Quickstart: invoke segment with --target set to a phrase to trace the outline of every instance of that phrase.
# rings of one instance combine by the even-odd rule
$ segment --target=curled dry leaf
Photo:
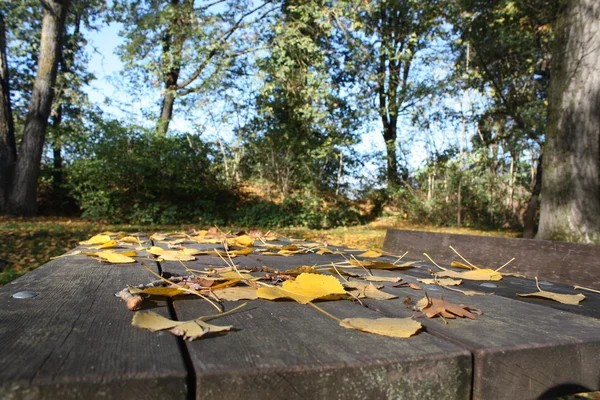
[[[448,278],[444,279],[417,279],[419,282],[430,285],[436,285],[434,284],[445,286],[457,286],[461,284],[463,280],[456,280]]]
[[[258,297],[269,300],[273,300],[283,298],[289,298],[303,304],[319,299],[324,300],[331,300],[345,298],[347,295],[343,287],[335,277],[326,275],[320,275],[303,273],[297,277],[294,281],[288,280],[284,282],[281,287],[277,286],[273,287],[262,287],[258,289]]]
[[[122,300],[126,302],[126,305],[128,309],[132,311],[139,310],[143,301],[142,297],[134,293],[130,293],[127,289],[123,289],[123,290],[119,292],[119,296]]]
[[[407,318],[380,318],[376,319],[358,318],[346,318],[340,322],[340,326],[348,329],[352,329],[384,336],[399,338],[407,338],[417,333],[422,327],[420,323],[409,317]]]

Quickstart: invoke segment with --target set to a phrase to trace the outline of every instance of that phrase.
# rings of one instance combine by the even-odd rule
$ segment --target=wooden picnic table
[[[512,277],[493,282],[497,288],[482,287],[480,282],[463,283],[466,288],[497,293],[489,296],[469,296],[434,285],[423,285],[430,296],[478,308],[484,313],[475,320],[457,318],[446,323],[440,318],[419,318],[425,329],[411,338],[399,339],[346,329],[310,306],[288,301],[253,300],[244,309],[217,319],[219,325],[234,325],[234,331],[189,342],[165,332],[152,332],[131,326],[132,313],[115,294],[125,287],[146,283],[157,279],[139,263],[143,260],[154,272],[168,276],[189,274],[179,262],[158,262],[142,251],[133,264],[107,264],[82,254],[58,258],[0,288],[0,341],[3,345],[0,366],[0,399],[94,399],[98,398],[161,399],[221,398],[226,399],[326,399],[371,398],[518,399],[553,398],[559,395],[600,390],[600,294],[585,292],[587,298],[578,306],[566,306],[546,300],[517,298],[515,294],[536,291],[534,280]],[[418,314],[403,303],[407,296],[415,301],[423,297],[423,292],[385,282],[383,291],[397,295],[398,299],[381,301],[363,299],[361,304],[346,300],[318,302],[319,307],[339,318],[409,317]],[[342,254],[297,254],[289,257],[269,256],[256,252],[232,259],[240,269],[265,266],[281,271],[304,265],[320,265],[344,261]],[[155,298],[143,308],[173,319],[188,320],[216,312],[209,304],[194,296],[180,296],[173,299]],[[377,271],[378,275],[399,276],[408,283],[429,275],[430,262],[419,262],[420,267],[397,271]],[[217,255],[201,255],[184,266],[194,269],[226,265]],[[32,299],[18,299],[10,296],[25,289],[39,294]],[[575,293],[569,286],[555,283],[546,290]],[[187,248],[214,249],[215,244],[184,243]],[[231,309],[242,302],[224,302],[226,309]],[[419,254],[408,254],[406,259],[423,259]],[[396,260],[390,256],[382,256],[380,260]],[[152,243],[166,248],[167,243]]]

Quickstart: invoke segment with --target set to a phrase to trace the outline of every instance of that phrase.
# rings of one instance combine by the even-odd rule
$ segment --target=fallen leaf
[[[382,256],[382,253],[376,252],[378,251],[369,250],[365,252],[358,255],[357,255],[358,257],[373,258],[377,258]]]
[[[415,290],[422,290],[422,288],[418,285],[414,283],[408,283],[409,287]]]
[[[457,304],[450,303],[443,299],[437,299],[425,297],[425,305],[423,305],[423,299],[417,303],[417,306],[429,319],[439,315],[445,318],[453,319],[457,316],[461,317],[465,317],[473,320],[477,317],[472,313],[481,313],[478,309],[469,307],[461,304],[457,305]]]
[[[184,252],[176,250],[166,250],[156,246],[152,246],[148,251],[149,253],[159,257],[158,260],[161,261],[191,261],[195,260],[195,257]]]
[[[335,254],[335,252],[325,247],[322,247],[315,253],[319,255],[330,254]]]
[[[117,253],[107,250],[101,252],[93,253],[93,255],[111,263],[116,264],[120,264],[131,263],[136,262],[136,260],[126,255],[119,253]]]
[[[350,264],[356,266],[361,266],[365,268],[372,269],[392,270],[399,269],[404,269],[411,268],[415,264],[420,261],[413,261],[407,262],[400,264],[395,264],[387,262],[365,260],[361,261],[355,260],[350,260]]]
[[[373,284],[369,284],[363,291],[364,296],[369,299],[378,300],[388,300],[397,298],[397,296],[384,292],[376,288]]]
[[[335,268],[331,268],[327,269],[327,271],[335,275],[339,274],[344,276],[353,277],[362,277],[363,275],[357,273],[353,273],[340,268],[336,270]]]
[[[309,266],[301,266],[296,268],[280,272],[280,274],[294,276],[294,277],[299,275],[303,273],[320,274],[320,272],[313,267]]]
[[[143,243],[143,242],[139,240],[139,238],[132,236],[126,236],[119,239],[119,242],[121,242],[133,244],[139,244]]]
[[[85,241],[79,242],[79,244],[84,245],[101,245],[111,241],[111,239],[109,235],[96,235]]]
[[[441,277],[445,277],[461,279],[469,280],[486,281],[496,281],[502,279],[502,274],[491,269],[476,269],[474,270],[460,272],[448,270],[445,270],[437,273],[437,275]]]
[[[150,331],[170,330],[170,332],[178,336],[183,336],[184,340],[193,340],[201,337],[208,333],[216,333],[229,331],[233,326],[218,326],[207,323],[199,319],[188,321],[174,321],[167,318],[163,317],[156,313],[149,311],[138,311],[133,315],[132,325],[141,328],[152,330]]]
[[[462,269],[473,270],[478,268],[466,264],[456,261],[452,261],[450,265],[453,267]]]
[[[457,286],[461,284],[463,280],[456,280],[448,278],[444,279],[417,279],[419,282],[430,285],[436,285],[434,284],[445,286]]]
[[[240,236],[233,238],[226,239],[227,244],[231,246],[242,247],[246,247],[253,246],[254,244],[254,239],[251,237],[247,235],[242,235],[244,236]]]
[[[537,291],[539,292],[524,294],[517,294],[517,296],[524,297],[536,297],[543,298],[551,300],[564,304],[573,305],[577,305],[587,297],[579,293],[574,295],[572,294],[563,294],[545,291]]]
[[[257,293],[257,289],[251,287],[243,286],[237,286],[235,287],[230,287],[222,289],[216,290],[214,292],[217,297],[222,300],[230,301],[249,300],[254,300],[258,298]]]
[[[302,304],[306,304],[311,301],[319,299],[324,300],[331,300],[345,298],[347,295],[343,287],[337,279],[332,276],[303,273],[297,277],[294,281],[289,280],[285,281],[281,287],[277,286],[273,287],[262,287],[258,289],[258,297],[269,300],[273,300],[281,298],[290,298]]]
[[[409,317],[407,318],[380,318],[376,319],[358,318],[348,318],[344,319],[340,322],[340,326],[348,329],[352,329],[380,335],[398,338],[407,338],[417,333],[422,327],[421,323],[418,322]]]
[[[157,241],[162,241],[166,240],[166,236],[161,234],[156,233],[150,236],[151,241],[152,240]]]
[[[365,280],[372,282],[391,282],[396,283],[401,281],[403,279],[400,277],[393,277],[373,276],[363,276]]]

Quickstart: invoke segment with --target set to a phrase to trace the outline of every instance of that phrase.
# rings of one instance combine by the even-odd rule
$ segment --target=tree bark
[[[0,12],[0,115],[0,213],[4,213],[9,187],[10,189],[10,180],[16,159],[16,148],[14,132],[14,125],[11,106],[9,79],[9,73],[7,60],[5,30],[4,16]]]
[[[536,213],[539,205],[539,198],[541,190],[542,185],[543,167],[543,158],[541,155],[538,161],[537,170],[531,196],[528,202],[524,218],[524,225],[523,238],[534,238],[536,225],[535,220]]]
[[[40,170],[40,165],[47,125],[52,103],[60,53],[61,39],[64,32],[65,20],[71,0],[46,0],[42,2],[44,9],[38,66],[24,127],[23,139],[19,148],[19,152],[12,181],[12,186],[8,197],[7,212],[14,215],[33,216],[37,210],[36,198],[37,194],[37,183]]]
[[[600,242],[600,52],[600,3],[596,0],[563,0],[557,24],[549,99],[549,110],[548,131],[544,151],[541,210],[538,238],[544,239],[574,241],[587,243]]]

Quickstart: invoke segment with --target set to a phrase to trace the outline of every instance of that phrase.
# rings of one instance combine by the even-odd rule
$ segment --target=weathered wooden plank
[[[464,304],[481,309],[485,313],[474,321],[458,318],[445,324],[441,318],[428,319],[424,318],[420,320],[427,328],[428,332],[466,347],[474,354],[473,398],[478,399],[550,398],[559,395],[600,389],[600,365],[597,361],[600,357],[600,320],[497,296],[476,296],[468,297],[455,291],[429,291],[429,295],[436,298],[442,297],[451,303]],[[402,300],[378,301],[364,300],[367,304],[390,316],[395,316],[403,306]],[[387,287],[386,291],[396,294],[402,299],[408,295],[415,301],[423,297],[423,292],[404,288]]]
[[[518,272],[531,277],[537,276],[541,279],[569,284],[576,284],[600,289],[600,246],[596,245],[527,239],[516,239],[417,231],[388,229],[384,243],[384,250],[392,252],[402,252],[409,251],[411,257],[420,258],[423,252],[427,253],[439,262],[449,263],[453,260],[461,261],[447,246],[451,245],[458,249],[462,255],[474,264],[496,269],[514,256],[517,259],[503,270],[510,272]]]
[[[177,339],[166,333],[154,333],[130,326],[132,314],[114,294],[128,285],[143,283],[155,278],[137,263],[124,265],[99,264],[97,260],[81,255],[56,259],[0,289],[0,341],[3,345],[0,363],[0,396],[4,399],[94,399],[99,398],[158,399],[185,398],[187,373]],[[21,290],[31,290],[40,294],[32,299],[14,299],[10,295]],[[166,315],[168,311],[165,303],[154,305],[153,310]]]
[[[395,339],[344,329],[337,322],[309,306],[288,302],[270,302],[256,299],[240,312],[211,321],[218,325],[232,325],[237,329],[225,335],[198,340],[186,344],[196,375],[196,398],[249,399],[281,398],[292,399],[315,398],[349,399],[356,398],[469,398],[471,388],[471,356],[469,352],[445,341],[424,333],[408,339]],[[373,311],[347,301],[319,302],[318,305],[338,318],[355,317],[377,318],[382,316]],[[179,320],[187,320],[214,313],[214,309],[200,299],[187,297],[174,299],[174,307]],[[182,267],[169,263],[162,263],[164,271],[186,274]],[[285,262],[282,257],[269,257],[268,266],[274,267],[274,261]],[[240,265],[244,265],[252,259],[239,257]],[[238,303],[226,302],[228,310]],[[190,267],[201,266],[195,263],[186,263]]]

